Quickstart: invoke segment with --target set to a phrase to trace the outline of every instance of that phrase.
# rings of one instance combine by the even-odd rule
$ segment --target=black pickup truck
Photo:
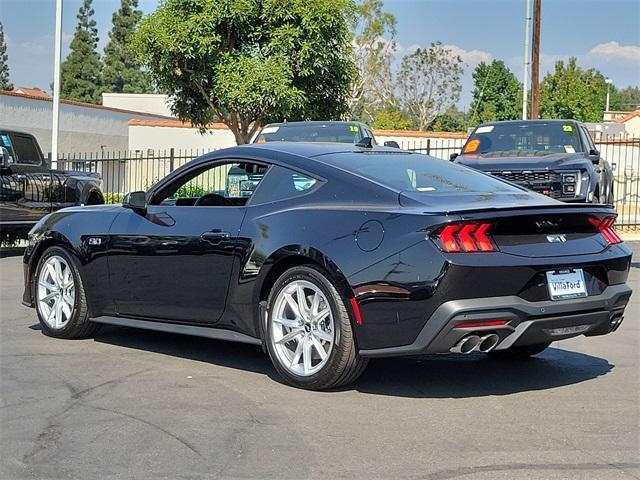
[[[584,124],[573,120],[519,120],[485,123],[475,128],[463,147],[461,153],[451,155],[451,160],[491,174],[564,202],[579,202],[613,204],[614,200],[612,168],[596,148]]]
[[[96,173],[91,173],[57,170],[52,170],[34,137],[27,133],[0,129],[0,240],[25,238],[31,227],[47,214],[58,209],[71,206],[98,204],[104,203],[100,175]]]

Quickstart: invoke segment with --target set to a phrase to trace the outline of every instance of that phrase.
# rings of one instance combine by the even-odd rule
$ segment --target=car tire
[[[550,346],[551,343],[543,343],[539,344],[520,346],[516,346],[503,350],[494,350],[487,353],[493,358],[516,359],[521,359],[530,357],[540,353]]]
[[[267,322],[265,332],[268,353],[277,371],[288,384],[296,387],[313,390],[320,390],[339,387],[354,381],[362,374],[369,360],[358,355],[352,328],[351,317],[344,298],[320,269],[310,265],[305,265],[292,268],[284,272],[273,285],[267,303]]]
[[[33,296],[37,313],[42,330],[46,335],[57,338],[68,339],[86,338],[92,336],[99,329],[99,325],[89,320],[88,309],[82,276],[78,266],[78,260],[63,247],[54,246],[47,249],[39,260],[33,281]]]

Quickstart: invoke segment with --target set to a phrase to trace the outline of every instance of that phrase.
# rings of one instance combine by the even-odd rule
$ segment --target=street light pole
[[[54,70],[53,93],[53,109],[51,147],[51,169],[57,169],[58,151],[59,112],[60,96],[60,77],[62,26],[63,0],[56,0],[56,20],[54,46]]]
[[[610,78],[606,78],[605,81],[607,85],[606,101],[605,112],[605,113],[609,111],[610,105],[610,87],[613,82]]]

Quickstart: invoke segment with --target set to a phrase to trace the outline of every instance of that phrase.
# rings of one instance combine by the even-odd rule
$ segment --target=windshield
[[[360,175],[400,191],[411,191],[427,193],[478,192],[494,193],[504,191],[508,192],[521,191],[514,187],[494,177],[460,165],[420,154],[357,153],[341,153],[322,156],[330,164],[335,165],[343,169]]]
[[[277,141],[294,142],[333,142],[354,144],[362,139],[361,129],[355,124],[343,123],[345,124],[320,124],[269,126],[265,127],[260,133],[256,139],[255,143],[264,143]]]
[[[573,153],[581,151],[579,136],[576,126],[571,123],[551,122],[547,123],[541,122],[525,122],[521,123],[510,123],[491,125],[484,125],[477,128],[469,138],[463,149],[463,155],[478,155],[482,156],[491,153],[495,156],[543,155],[551,153]]]

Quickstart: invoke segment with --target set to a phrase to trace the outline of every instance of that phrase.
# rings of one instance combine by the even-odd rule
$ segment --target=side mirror
[[[395,141],[385,141],[384,144],[385,147],[388,147],[400,149],[400,145]]]
[[[449,161],[454,161],[459,155],[458,153],[452,153],[449,158],[451,160]]]
[[[126,194],[123,199],[122,206],[133,210],[139,213],[144,214],[146,213],[146,195],[144,191],[137,191],[135,192],[131,192]]]
[[[591,149],[590,151],[589,149],[588,155],[591,159],[592,163],[596,164],[599,163],[600,157],[600,153],[599,151],[595,149]]]

